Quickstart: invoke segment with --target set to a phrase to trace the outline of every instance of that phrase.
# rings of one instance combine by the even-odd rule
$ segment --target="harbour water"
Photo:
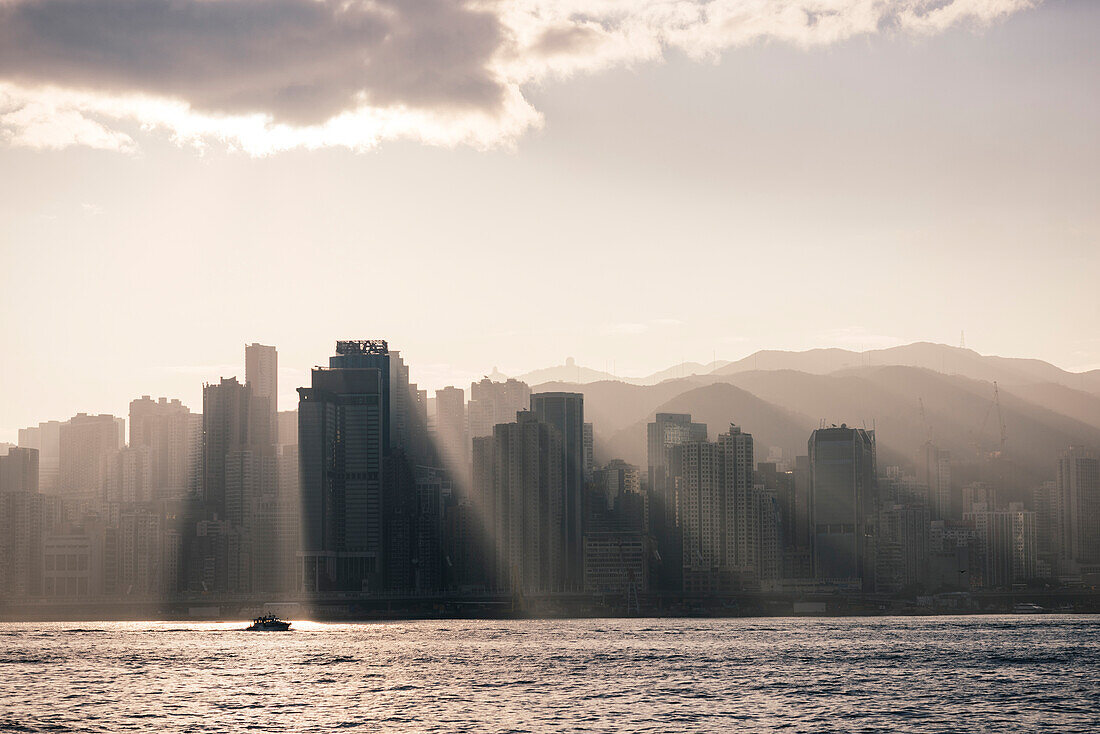
[[[0,732],[55,732],[388,731],[627,732],[804,731],[931,732],[1100,731],[1100,616],[1037,615],[885,618],[531,620],[527,621],[429,621],[344,624],[297,622],[289,633],[244,632],[245,623],[113,622],[0,624]]]

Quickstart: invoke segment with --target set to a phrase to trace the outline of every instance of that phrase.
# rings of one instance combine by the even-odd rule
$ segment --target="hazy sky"
[[[243,373],[243,344],[257,340],[280,349],[281,408],[290,408],[311,364],[324,363],[336,338],[385,338],[408,357],[413,379],[430,388],[467,383],[496,366],[511,375],[574,357],[582,364],[639,376],[685,360],[736,359],[761,348],[878,347],[920,339],[968,345],[984,353],[1038,357],[1072,370],[1100,366],[1100,3],[1081,0],[1018,1],[724,0],[706,5],[637,1],[462,4],[438,0],[345,7],[311,0],[6,0],[0,10],[0,440],[14,441],[18,427],[83,411],[126,414],[129,399],[145,394],[179,397],[199,412],[202,381]]]

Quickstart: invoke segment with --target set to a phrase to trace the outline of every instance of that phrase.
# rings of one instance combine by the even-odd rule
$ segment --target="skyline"
[[[245,347],[256,341],[240,344],[238,363],[198,365],[167,369],[172,384],[178,387],[177,391],[127,392],[114,410],[79,407],[65,414],[41,417],[16,425],[0,425],[0,441],[15,444],[19,430],[52,420],[66,420],[79,413],[115,415],[126,418],[131,401],[143,397],[176,399],[196,413],[202,413],[202,385],[215,384],[223,378],[245,379]],[[399,349],[410,369],[410,379],[422,389],[428,390],[429,399],[434,400],[435,391],[447,387],[456,387],[468,393],[470,384],[488,376],[498,381],[507,378],[529,379],[528,374],[552,369],[557,370],[565,369],[571,357],[563,358],[559,363],[543,365],[524,370],[500,371],[497,364],[481,372],[475,371],[448,382],[429,383],[417,378],[424,372],[417,363],[408,361],[408,352]],[[279,350],[278,385],[278,408],[280,412],[298,410],[298,388],[308,386],[310,371],[326,362],[320,358],[308,367],[286,366],[283,348],[277,344],[271,346]],[[823,349],[844,349],[862,357],[876,351],[890,348],[886,346],[859,351],[840,347],[814,347],[804,350],[755,350],[731,360],[718,359],[718,366],[750,357],[766,351],[776,351],[786,354],[798,354]],[[686,364],[686,360],[647,372],[627,375],[619,371],[611,379],[623,381],[644,379]],[[705,369],[663,379],[673,380],[694,375],[708,375],[710,370]],[[575,367],[602,372],[600,367],[575,360]],[[1052,365],[1070,374],[1083,374],[1092,370],[1069,370]],[[894,364],[890,361],[877,365],[870,361],[860,366],[884,366]],[[589,381],[583,380],[567,383],[582,386]],[[955,349],[945,344],[929,343],[934,346]],[[979,355],[983,357],[1006,357],[1006,355]],[[536,381],[532,387],[544,384]],[[891,346],[912,346],[900,344]]]
[[[0,441],[31,421],[66,417],[76,410],[119,412],[136,394],[165,394],[196,404],[199,384],[235,372],[241,345],[255,340],[280,347],[285,385],[298,384],[334,339],[382,333],[402,349],[427,388],[463,383],[496,367],[512,375],[565,360],[623,375],[646,374],[687,361],[733,360],[759,349],[866,348],[924,340],[957,345],[960,333],[980,353],[1039,358],[1074,372],[1100,366],[1100,216],[1094,204],[1100,197],[1100,53],[1091,36],[1100,19],[1096,3],[1059,0],[988,5],[1016,9],[981,22],[949,23],[936,32],[894,30],[841,35],[827,43],[800,45],[782,37],[734,45],[703,62],[669,45],[656,57],[523,84],[522,91],[543,122],[503,146],[441,146],[391,139],[362,154],[335,147],[255,157],[214,140],[198,148],[155,129],[126,128],[134,145],[122,152],[76,145],[53,150],[24,146],[0,123],[0,263],[0,383],[19,386],[0,397]],[[80,355],[76,372],[58,351]],[[17,73],[0,59],[0,81]]]

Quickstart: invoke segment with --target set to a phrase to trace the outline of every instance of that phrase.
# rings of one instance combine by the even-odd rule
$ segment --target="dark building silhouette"
[[[659,413],[647,427],[648,487],[650,502],[651,530],[655,540],[653,586],[664,591],[680,591],[682,587],[683,557],[682,538],[678,510],[678,488],[670,473],[670,455],[673,447],[688,442],[708,440],[707,424],[692,422],[690,414]]]
[[[817,580],[874,591],[875,520],[878,508],[875,440],[873,431],[843,426],[814,430],[808,443],[811,472],[811,511],[814,572]]]
[[[383,535],[383,463],[389,430],[387,368],[361,366],[336,366],[313,369],[311,388],[299,388],[299,458],[302,505],[299,556],[299,580],[303,590],[318,591],[333,589],[379,591],[382,583]],[[335,365],[379,363],[372,360],[346,360],[333,358]]]
[[[584,584],[584,503],[583,492],[585,484],[584,461],[584,424],[583,393],[550,392],[531,395],[531,413],[541,421],[555,427],[559,433],[562,450],[561,455],[561,476],[563,487],[561,518],[563,544],[562,557],[564,572],[562,581],[565,589],[571,591],[581,591]]]

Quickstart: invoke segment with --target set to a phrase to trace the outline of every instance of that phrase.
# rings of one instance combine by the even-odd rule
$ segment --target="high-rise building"
[[[874,591],[874,525],[877,512],[877,487],[876,454],[874,432],[842,426],[818,429],[812,432],[808,445],[811,471],[811,511],[813,534],[813,562],[816,578],[824,582]]]
[[[252,417],[253,439],[256,443],[273,444],[278,442],[278,408],[277,404],[278,386],[278,359],[276,347],[253,343],[245,347],[246,386],[250,388]]]
[[[40,452],[35,448],[11,447],[5,455],[0,455],[0,492],[17,492],[38,493],[40,488],[39,483],[39,468]]]
[[[302,510],[298,558],[300,587],[308,592],[333,589],[378,591],[382,589],[383,551],[383,465],[389,435],[389,397],[387,349],[384,342],[338,342],[338,351],[351,352],[348,344],[363,345],[375,352],[363,355],[380,359],[338,359],[328,368],[313,369],[311,387],[299,389],[299,457]]]
[[[531,411],[540,421],[552,425],[559,431],[562,449],[561,458],[561,474],[564,491],[562,499],[561,518],[564,544],[562,550],[564,569],[563,583],[566,590],[579,591],[583,589],[584,579],[583,559],[584,549],[584,507],[583,492],[585,487],[583,433],[584,418],[583,393],[549,392],[531,395]]]
[[[42,569],[42,542],[45,517],[44,496],[38,492],[39,479],[38,475],[39,451],[32,448],[14,448],[0,458],[0,595],[9,598],[23,598],[41,593]]]
[[[647,457],[651,528],[656,544],[657,563],[652,576],[652,583],[656,588],[667,591],[679,591],[682,587],[682,573],[684,565],[682,536],[680,532],[678,489],[670,475],[670,452],[674,446],[689,442],[707,441],[708,431],[706,424],[692,422],[689,414],[658,413],[647,427]]]
[[[208,510],[224,519],[226,511],[226,472],[230,453],[251,446],[251,392],[248,387],[239,383],[236,378],[222,378],[218,384],[205,384],[203,390],[203,433],[202,456],[203,465],[202,498]]]
[[[564,517],[566,486],[562,472],[568,465],[564,459],[561,431],[532,412],[519,412],[514,423],[496,425],[492,439],[480,438],[476,444],[479,481],[491,485],[478,487],[474,496],[488,497],[492,512],[489,533],[489,545],[493,550],[493,587],[529,594],[563,591],[567,589],[569,567],[566,562],[565,546],[568,539]],[[493,467],[487,477],[484,471],[486,463]]]
[[[594,427],[592,422],[585,422],[583,425],[583,434],[582,438],[583,452],[583,468],[585,481],[591,480],[594,469]]]
[[[119,419],[109,415],[90,415],[81,413],[59,426],[59,491],[65,496],[81,502],[92,503],[103,503],[108,474],[115,455],[124,443],[119,428]]]
[[[692,593],[726,593],[758,581],[760,569],[760,533],[762,489],[757,490],[753,476],[753,443],[751,434],[743,433],[738,426],[731,424],[729,433],[721,435],[717,442],[689,441],[672,446],[669,455],[669,475],[678,492],[679,528],[682,536],[683,590]]]
[[[929,494],[929,503],[933,520],[945,520],[959,517],[953,512],[952,499],[951,455],[929,440],[923,445],[923,462],[920,479],[927,485]]]
[[[487,377],[480,381],[471,383],[470,400],[467,406],[469,435],[471,439],[484,436],[491,436],[495,425],[514,421],[516,413],[528,409],[530,405],[531,388],[525,383],[511,378],[503,382],[495,382]]]
[[[1060,569],[1062,573],[1073,572],[1082,564],[1100,564],[1100,454],[1091,449],[1083,447],[1071,447],[1059,456],[1057,476],[1057,499],[1056,504],[1059,516],[1052,522],[1055,545],[1058,551]]]
[[[459,485],[465,491],[469,459],[465,403],[463,390],[450,386],[436,391],[435,396],[436,417],[435,424],[436,447],[443,465]]]
[[[964,516],[964,520],[973,526],[979,543],[981,576],[980,584],[987,588],[1003,588],[1015,583],[1022,583],[1036,577],[1036,551],[1035,512],[1024,510],[1021,503],[1011,503],[1008,510],[996,510],[976,502]]]
[[[130,402],[130,449],[147,449],[151,484],[150,499],[181,499],[189,493],[191,477],[191,427],[192,413],[177,399],[169,400],[163,397],[155,401],[148,395]]]
[[[39,422],[38,426],[18,430],[18,447],[33,448],[39,450],[39,481],[40,491],[44,494],[55,494],[59,491],[60,471],[60,421]]]

